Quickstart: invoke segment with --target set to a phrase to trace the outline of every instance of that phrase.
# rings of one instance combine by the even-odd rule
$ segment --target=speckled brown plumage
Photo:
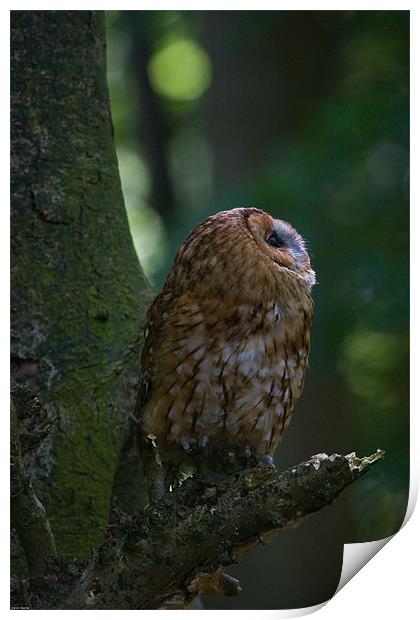
[[[188,451],[213,446],[238,449],[259,458],[272,455],[290,420],[290,416],[302,391],[309,350],[309,333],[313,308],[310,292],[315,280],[303,239],[290,225],[254,208],[238,208],[211,216],[194,230],[180,248],[162,291],[149,309],[142,360],[142,376],[138,405],[144,434],[156,436],[158,445],[164,448],[181,447]]]

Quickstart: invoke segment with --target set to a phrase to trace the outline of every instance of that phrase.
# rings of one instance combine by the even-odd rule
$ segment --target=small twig
[[[52,433],[56,425],[56,421],[48,418],[44,419],[39,423],[40,414],[45,413],[42,409],[41,404],[37,396],[32,393],[25,385],[19,384],[14,384],[11,390],[11,394],[17,413],[19,425],[19,435],[20,447],[22,456],[37,450],[38,448],[48,435]]]
[[[55,423],[49,420],[45,420],[29,432],[21,432],[21,450],[23,455],[36,451],[43,441],[52,433],[55,428]]]
[[[376,453],[373,454],[367,457],[359,458],[356,456],[355,451],[345,456],[347,460],[352,471],[356,471],[360,474],[367,470],[379,460],[384,458],[385,453],[382,449],[377,449]]]
[[[11,461],[11,519],[22,544],[28,564],[29,576],[33,578],[43,574],[48,558],[56,556],[56,549],[52,531],[43,506],[35,494],[23,462],[20,438],[20,420],[26,417],[26,413],[18,408],[22,401],[15,399],[12,391],[11,408],[11,451],[10,455]]]
[[[33,394],[29,388],[22,384],[16,383],[11,386],[11,397],[15,406],[19,421],[26,419],[29,419],[39,414],[41,407],[40,401],[37,396]]]

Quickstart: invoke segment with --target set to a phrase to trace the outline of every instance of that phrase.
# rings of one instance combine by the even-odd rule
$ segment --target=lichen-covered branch
[[[176,491],[165,496],[160,503],[135,516],[120,514],[120,523],[110,534],[107,541],[67,600],[66,606],[72,608],[129,609],[180,608],[188,607],[199,594],[212,592],[231,593],[239,592],[239,584],[224,573],[224,569],[252,547],[282,532],[285,528],[297,526],[307,517],[331,503],[343,489],[360,477],[383,457],[383,452],[379,450],[374,455],[360,459],[353,454],[345,456],[320,454],[282,473],[270,466],[260,466],[227,476],[209,475],[192,478]]]
[[[29,574],[31,578],[44,575],[47,562],[50,558],[56,556],[56,547],[51,528],[44,508],[35,493],[24,465],[21,446],[21,440],[20,419],[28,413],[22,409],[22,401],[19,397],[20,393],[12,393],[11,406],[11,450],[10,454],[11,464],[11,515],[12,523],[16,530],[22,544],[27,561]],[[44,436],[37,430],[35,436]],[[34,437],[28,433],[27,437]]]

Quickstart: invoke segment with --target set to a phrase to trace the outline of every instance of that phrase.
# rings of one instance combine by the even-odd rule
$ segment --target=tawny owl
[[[310,294],[315,278],[303,239],[291,225],[255,208],[237,208],[213,215],[198,226],[181,246],[163,289],[149,309],[142,358],[142,374],[138,402],[138,410],[144,434],[156,438],[158,447],[169,454],[174,447],[193,452],[215,448],[231,449],[270,462],[274,451],[290,420],[291,414],[302,391],[309,350],[309,333],[313,310],[313,303]]]

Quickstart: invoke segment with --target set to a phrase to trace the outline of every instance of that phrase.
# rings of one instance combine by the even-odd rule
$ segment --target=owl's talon
[[[252,453],[249,447],[246,447],[243,452],[242,456],[243,458],[243,462],[245,466],[248,466],[250,463],[252,455]]]
[[[181,444],[182,449],[186,452],[189,453],[191,452],[191,448],[190,443],[186,440],[185,439],[180,442]]]
[[[275,466],[274,465],[273,457],[271,455],[265,454],[267,455],[263,455],[261,459],[261,462],[267,465]]]
[[[231,451],[228,451],[226,454],[226,462],[232,465],[235,463],[236,457],[235,453]]]

